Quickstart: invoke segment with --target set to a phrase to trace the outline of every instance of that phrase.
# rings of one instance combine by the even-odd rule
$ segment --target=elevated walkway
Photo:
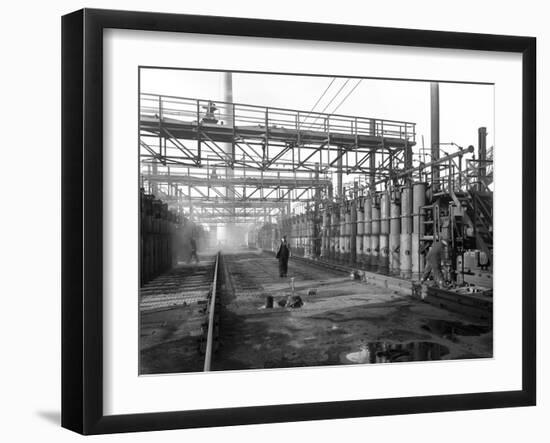
[[[248,153],[250,157],[270,164],[282,157],[281,152],[277,154],[278,158],[270,157],[265,150],[270,145],[287,146],[291,145],[302,148],[328,149],[333,145],[345,150],[367,153],[373,150],[402,150],[415,144],[415,124],[410,122],[311,112],[297,110],[212,101],[203,99],[163,96],[152,94],[140,94],[140,128],[142,136],[157,136],[181,140],[194,140],[207,143],[249,143]],[[201,153],[198,147],[186,147],[190,154],[201,157]],[[257,142],[264,143],[264,152],[253,147]],[[305,160],[298,159],[298,163]]]

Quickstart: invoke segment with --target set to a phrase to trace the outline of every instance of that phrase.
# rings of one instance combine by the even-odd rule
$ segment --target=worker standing
[[[290,255],[290,248],[288,244],[285,236],[283,236],[277,252],[276,257],[279,262],[279,273],[280,277],[286,277],[288,270],[288,262]]]
[[[448,243],[444,240],[436,240],[432,245],[426,257],[426,263],[424,271],[421,280],[422,284],[429,276],[431,274],[433,275],[433,279],[437,286],[441,287],[443,284],[443,278],[441,270],[441,264],[443,256],[444,248]]]
[[[190,243],[190,248],[191,250],[189,259],[188,263],[189,262],[194,259],[198,265],[199,262],[199,259],[197,253],[197,247],[195,239],[192,237],[191,236]]]

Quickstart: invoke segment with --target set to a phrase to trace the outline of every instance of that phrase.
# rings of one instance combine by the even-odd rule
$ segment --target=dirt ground
[[[224,255],[225,273],[222,280],[219,338],[212,364],[213,370],[230,370],[380,363],[450,359],[492,358],[493,339],[491,324],[474,321],[415,299],[404,290],[395,290],[351,279],[348,273],[290,259],[288,278],[279,278],[277,262],[271,254],[250,251]],[[142,313],[141,343],[141,374],[202,371],[203,360],[198,346],[204,310],[203,300],[167,309]],[[304,305],[297,308],[279,306],[292,296],[299,296]],[[273,297],[273,308],[265,308],[268,297]]]
[[[458,314],[449,312],[412,298],[408,294],[353,280],[346,274],[290,260],[288,278],[278,277],[275,259],[269,256],[248,254],[233,257],[226,261],[234,292],[229,288],[223,300],[220,346],[215,359],[214,370],[235,369],[289,367],[473,358],[492,357],[492,334],[490,325],[472,322]],[[299,308],[280,307],[278,303],[291,295],[299,295],[304,304]],[[268,295],[274,298],[273,309],[265,308]],[[294,277],[294,291],[290,288]]]

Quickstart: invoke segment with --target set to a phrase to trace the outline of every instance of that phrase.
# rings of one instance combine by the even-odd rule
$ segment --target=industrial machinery
[[[441,269],[446,288],[473,285],[492,288],[493,198],[492,148],[487,149],[487,128],[479,127],[477,148],[439,142],[439,91],[437,83],[431,83],[431,146],[428,160],[412,151],[416,141],[416,124],[409,122],[320,113],[217,101],[141,94],[140,151],[142,187],[197,225],[210,227],[211,242],[215,243],[216,226],[225,226],[241,244],[272,251],[282,236],[286,235],[294,256],[417,281],[423,273],[427,253],[434,241],[446,240]]]

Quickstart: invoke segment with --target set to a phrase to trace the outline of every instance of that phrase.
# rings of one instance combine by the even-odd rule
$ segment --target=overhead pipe
[[[469,146],[468,148],[462,149],[459,151],[440,158],[438,160],[423,164],[400,172],[380,180],[375,183],[375,185],[387,182],[387,181],[409,175],[414,172],[428,168],[435,164],[439,164],[447,162],[451,159],[470,153],[474,152],[474,146]]]

